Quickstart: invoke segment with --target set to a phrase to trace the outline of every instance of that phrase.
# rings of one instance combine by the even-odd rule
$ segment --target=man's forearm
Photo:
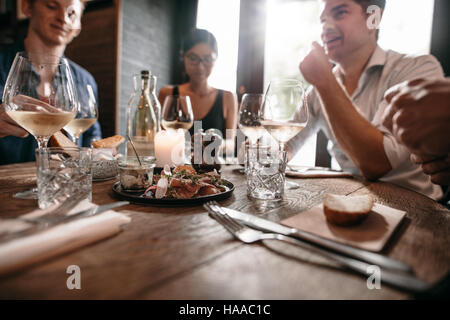
[[[339,145],[345,153],[355,164],[366,178],[370,180],[376,180],[389,172],[392,168],[383,147],[383,134],[362,116],[356,109],[351,100],[338,82],[334,79],[325,85],[320,87],[316,87],[325,109],[324,111],[331,129]]]

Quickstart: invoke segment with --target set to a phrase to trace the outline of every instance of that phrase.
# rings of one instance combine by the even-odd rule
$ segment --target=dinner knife
[[[326,167],[308,167],[296,168],[289,165],[288,164],[288,169],[293,172],[301,173],[305,173],[311,171],[319,171],[334,172],[341,173],[345,172],[343,170],[339,170]]]
[[[61,224],[66,223],[85,217],[93,216],[114,208],[129,204],[129,201],[119,201],[121,202],[116,202],[83,210],[70,215],[63,216],[56,218],[50,222],[35,225],[31,227],[24,230],[12,233],[6,234],[0,238],[0,242],[5,242],[21,237],[32,235],[39,232],[44,230]]]
[[[396,270],[404,272],[412,272],[411,267],[400,261],[372,252],[336,242],[321,237],[308,232],[285,226],[275,222],[246,213],[229,208],[223,207],[221,208],[231,217],[251,227],[266,231],[277,233],[307,241],[323,247],[372,264],[381,267],[392,270]]]

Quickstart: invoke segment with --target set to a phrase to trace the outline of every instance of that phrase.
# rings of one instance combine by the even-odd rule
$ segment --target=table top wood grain
[[[117,209],[133,219],[118,235],[41,263],[16,273],[0,277],[0,298],[61,299],[409,299],[410,295],[384,284],[378,289],[368,290],[366,278],[345,269],[326,259],[299,248],[272,241],[248,245],[237,241],[200,206],[181,207],[168,207],[131,204]],[[379,182],[371,183],[358,178],[308,179],[289,179],[300,184],[300,189],[287,191],[284,199],[279,202],[254,201],[247,198],[245,176],[239,173],[236,166],[224,166],[221,175],[235,184],[236,189],[230,198],[220,202],[225,206],[277,221],[284,219],[320,203],[325,193],[348,195],[372,194],[378,203],[407,211],[405,219],[382,253],[411,265],[419,277],[428,283],[435,283],[450,270],[450,211],[434,201],[417,193],[391,184]],[[16,192],[34,186],[36,182],[36,169],[34,163],[0,166],[0,218],[16,217],[37,208],[37,200],[21,200],[11,197]],[[93,183],[93,203],[104,204],[116,201],[112,192],[113,180]],[[81,290],[68,290],[66,284],[68,276],[66,270],[69,265],[78,265],[81,270]]]

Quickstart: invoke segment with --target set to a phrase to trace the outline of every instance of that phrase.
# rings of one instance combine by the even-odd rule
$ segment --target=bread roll
[[[49,140],[48,145],[50,147],[58,147],[62,148],[67,147],[76,147],[78,146],[74,143],[66,136],[60,131],[59,131],[54,134],[53,134]]]
[[[95,148],[116,148],[125,141],[125,138],[120,135],[115,135],[110,137],[99,140],[92,142],[92,146]]]
[[[324,209],[324,213],[328,222],[342,226],[348,226],[357,224],[364,220],[372,209],[374,202],[373,197],[369,195],[355,196],[343,196],[328,194],[325,195],[323,205]]]

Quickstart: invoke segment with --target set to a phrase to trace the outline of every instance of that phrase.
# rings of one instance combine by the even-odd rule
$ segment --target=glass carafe
[[[158,120],[152,105],[150,95],[150,74],[148,70],[143,70],[140,75],[141,81],[140,89],[138,89],[130,99],[128,111],[127,142],[126,154],[129,158],[135,156],[132,146],[129,139],[131,139],[139,156],[154,156],[154,138],[158,129]]]
[[[149,80],[150,84],[149,89],[149,94],[150,102],[154,111],[156,118],[157,127],[157,131],[161,131],[161,105],[156,95],[156,87],[157,77],[151,74]]]

